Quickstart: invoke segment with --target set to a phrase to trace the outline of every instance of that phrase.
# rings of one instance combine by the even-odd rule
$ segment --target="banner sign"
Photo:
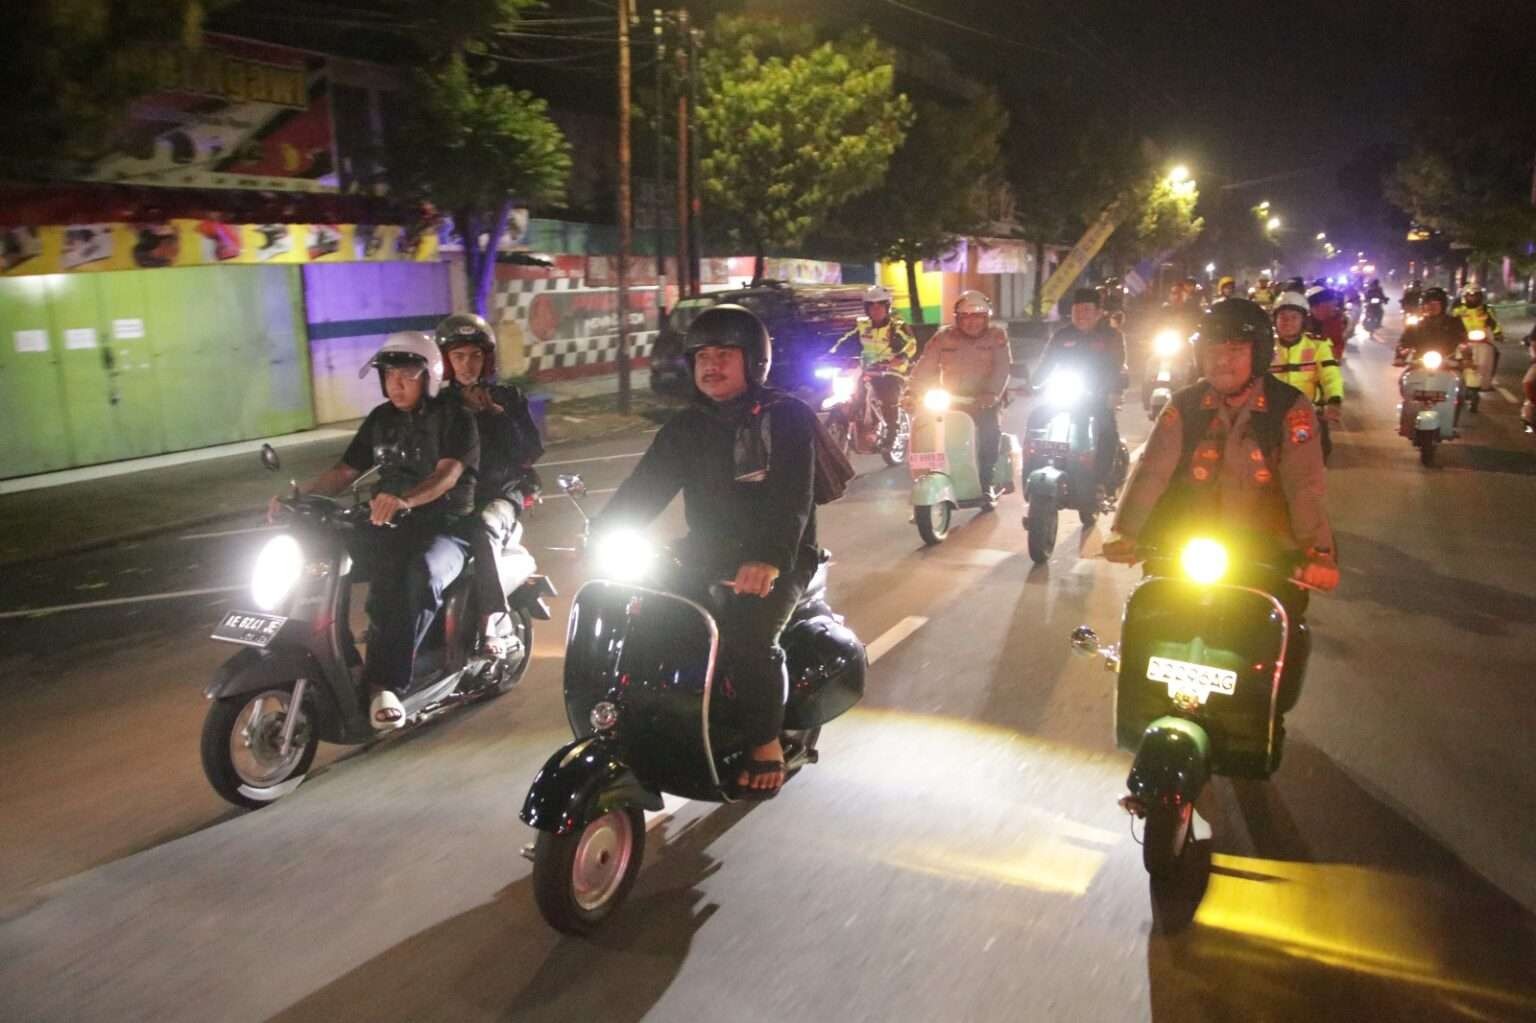
[[[209,220],[174,219],[163,223],[101,223],[0,229],[0,274],[7,276],[235,264],[372,262],[383,261],[436,261],[439,257],[437,232],[430,230],[412,230],[396,225],[316,224],[233,224]]]
[[[958,239],[952,247],[936,259],[924,259],[923,264],[923,269],[930,272],[964,273],[967,269],[967,260],[968,248],[966,239]]]
[[[1057,303],[1107,241],[1119,224],[1121,203],[1115,202],[1110,205],[1090,227],[1052,274],[1042,287],[1040,302],[1042,309],[1049,309]]]
[[[1031,267],[1032,257],[1027,246],[1023,242],[978,239],[973,242],[977,248],[977,255],[975,272],[982,274],[1016,274],[1025,272]]]

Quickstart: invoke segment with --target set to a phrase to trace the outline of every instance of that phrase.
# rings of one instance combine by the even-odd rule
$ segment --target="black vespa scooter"
[[[626,897],[639,871],[645,844],[644,810],[662,810],[664,792],[699,801],[730,802],[747,744],[733,720],[729,673],[718,667],[719,633],[710,608],[667,589],[665,559],[638,533],[607,536],[592,555],[600,575],[577,591],[568,622],[564,678],[565,709],[575,739],[554,753],[534,778],[519,816],[539,833],[524,853],[532,862],[536,902],[550,926],[570,934],[588,934],[610,916]],[[816,761],[820,727],[854,706],[862,696],[866,666],[864,646],[826,604],[826,563],[821,564],[780,640],[786,654],[789,687],[782,740],[788,775]],[[559,484],[575,501],[585,493],[579,477],[563,476]],[[710,601],[743,599],[719,585],[711,591]]]
[[[1024,451],[1023,491],[1028,510],[1023,519],[1030,558],[1034,564],[1045,564],[1055,551],[1060,510],[1076,510],[1085,530],[1091,527],[1099,516],[1113,513],[1128,472],[1129,451],[1121,440],[1108,479],[1100,480],[1097,468],[1097,446],[1103,442],[1098,410],[1086,408],[1091,397],[1081,373],[1064,369],[1055,371],[1041,388],[1041,401],[1030,411]]]
[[[1121,806],[1144,821],[1143,862],[1150,876],[1163,879],[1175,871],[1189,840],[1195,804],[1212,775],[1266,779],[1279,767],[1284,737],[1282,696],[1299,688],[1311,642],[1304,623],[1296,621],[1274,594],[1300,582],[1289,575],[1292,566],[1249,556],[1229,562],[1229,546],[1210,538],[1194,538],[1181,546],[1147,551],[1147,576],[1130,595],[1124,615],[1121,647],[1100,647],[1098,635],[1087,624],[1075,628],[1070,639],[1075,653],[1104,656],[1107,669],[1118,673],[1115,707],[1117,748],[1135,753]]]
[[[321,740],[357,746],[377,740],[369,715],[370,697],[360,679],[361,660],[349,624],[353,566],[344,542],[347,532],[369,521],[369,505],[361,499],[362,488],[378,473],[376,465],[352,484],[353,505],[320,495],[294,496],[280,500],[291,516],[284,530],[268,540],[255,561],[249,599],[258,609],[226,612],[210,638],[244,647],[221,666],[204,692],[211,702],[202,730],[201,755],[205,775],[218,794],[237,806],[258,809],[294,791],[304,780]],[[520,542],[521,525],[497,558],[513,617],[513,633],[503,657],[491,658],[478,652],[470,561],[444,595],[444,605],[418,655],[411,688],[400,696],[408,724],[418,724],[453,706],[507,692],[522,678],[532,657],[532,620],[552,617],[544,599],[555,592]],[[261,461],[273,472],[280,468],[276,452],[264,444]]]

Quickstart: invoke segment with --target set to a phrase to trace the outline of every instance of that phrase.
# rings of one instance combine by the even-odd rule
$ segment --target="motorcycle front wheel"
[[[1027,533],[1029,556],[1034,564],[1043,564],[1051,558],[1056,543],[1059,518],[1056,503],[1052,498],[1041,496],[1030,501],[1024,522]]]
[[[1146,871],[1152,878],[1161,879],[1169,877],[1175,872],[1187,845],[1192,823],[1193,807],[1192,803],[1183,803],[1177,808],[1161,806],[1149,810],[1146,817],[1143,841],[1143,860]]]
[[[1436,458],[1436,450],[1439,440],[1439,430],[1419,430],[1418,435],[1418,444],[1420,451],[1421,464],[1426,467],[1434,467]]]
[[[535,842],[532,876],[536,903],[548,923],[557,930],[572,935],[587,935],[604,922],[626,898],[639,872],[645,845],[645,821],[640,809],[630,806],[612,810],[563,835],[540,831]]]
[[[826,422],[826,429],[836,448],[846,456],[850,454],[852,431],[849,421],[840,408],[830,413]]]
[[[934,505],[915,506],[914,511],[914,519],[919,533],[925,544],[932,546],[942,542],[947,536],[950,529],[951,515],[951,506],[945,503]]]
[[[218,794],[232,804],[257,810],[293,790],[289,783],[305,776],[316,754],[319,740],[312,712],[307,700],[300,706],[289,750],[281,753],[281,740],[292,700],[292,685],[215,700],[208,710],[201,737],[201,758],[206,778]]]

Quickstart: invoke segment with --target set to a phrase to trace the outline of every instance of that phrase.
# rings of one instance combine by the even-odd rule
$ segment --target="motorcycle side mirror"
[[[1083,656],[1093,657],[1098,655],[1101,649],[1098,635],[1089,625],[1081,625],[1073,629],[1070,638],[1071,647],[1074,653]]]
[[[267,470],[275,472],[281,468],[281,460],[275,449],[269,444],[264,443],[260,449],[260,461]]]
[[[557,483],[562,491],[573,498],[580,498],[586,496],[587,489],[583,480],[579,474],[562,474],[557,477]]]

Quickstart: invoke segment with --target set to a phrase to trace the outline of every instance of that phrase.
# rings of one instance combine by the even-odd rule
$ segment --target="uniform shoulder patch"
[[[1298,445],[1308,442],[1313,436],[1312,416],[1309,410],[1303,407],[1298,407],[1291,410],[1286,417],[1286,427],[1291,443]]]

